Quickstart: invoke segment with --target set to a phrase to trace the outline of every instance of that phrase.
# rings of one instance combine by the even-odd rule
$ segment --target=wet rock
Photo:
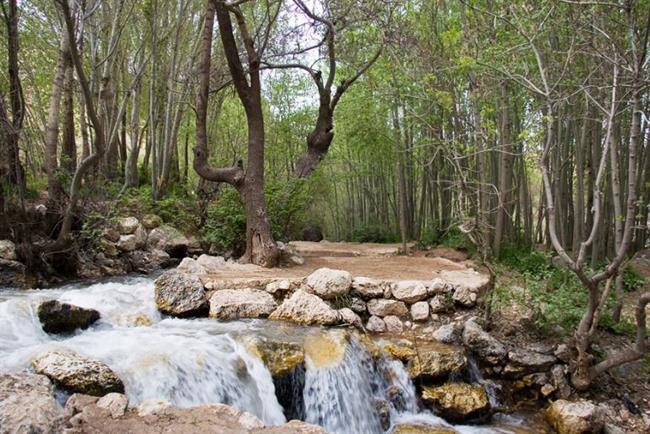
[[[106,365],[99,361],[87,358],[73,352],[51,351],[34,359],[31,364],[37,373],[45,375],[61,387],[71,393],[80,393],[97,396],[102,396],[110,392],[124,393],[124,385],[121,379]]]
[[[483,330],[481,326],[476,323],[474,319],[470,319],[465,323],[463,333],[463,343],[483,361],[493,365],[497,365],[503,362],[507,356],[507,351],[504,345],[499,341],[488,333]]]
[[[335,270],[327,268],[320,268],[311,273],[306,279],[307,286],[311,288],[315,294],[324,299],[333,299],[340,296],[347,295],[350,289],[352,282],[352,278],[349,272],[342,270]]]
[[[194,259],[189,257],[187,257],[182,259],[178,266],[176,268],[178,271],[189,274],[194,274],[201,275],[207,273],[205,268]]]
[[[187,238],[176,229],[167,225],[162,225],[150,231],[147,241],[147,246],[149,250],[154,249],[159,249],[166,252],[173,257],[181,257],[185,256],[189,242]]]
[[[14,374],[0,374],[0,433],[24,433],[55,434],[60,432],[63,422],[63,408],[58,404],[53,395],[53,386],[49,379],[45,376],[27,373],[18,373]]]
[[[545,417],[548,423],[560,434],[577,434],[596,433],[601,431],[603,427],[603,422],[600,409],[590,401],[582,400],[572,402],[560,399],[555,401],[549,406],[545,412]]]
[[[166,272],[155,280],[155,299],[158,310],[163,313],[174,316],[184,317],[204,314],[207,310],[208,305],[203,285],[200,279],[193,275],[189,275],[173,270]]]
[[[383,317],[390,315],[400,316],[404,316],[409,312],[404,302],[400,301],[391,300],[383,299],[371,299],[367,304],[367,308],[369,313],[376,316]]]
[[[379,418],[380,424],[383,431],[387,431],[391,425],[390,420],[390,416],[391,410],[389,402],[383,399],[374,399],[374,406],[376,413]]]
[[[303,345],[306,359],[308,362],[307,366],[315,368],[329,368],[339,366],[343,361],[348,344],[349,335],[346,332],[340,331],[330,331],[322,333],[317,333],[311,334],[306,337]]]
[[[396,316],[392,315],[388,315],[383,318],[386,327],[386,331],[393,333],[400,333],[404,330],[404,325],[401,320]]]
[[[99,408],[103,408],[108,410],[113,418],[117,418],[124,415],[126,411],[128,404],[128,399],[125,394],[117,393],[108,393],[99,399],[96,404]]]
[[[424,301],[420,301],[413,304],[410,309],[411,317],[414,321],[419,322],[423,322],[428,320],[429,316],[429,304]]]
[[[437,380],[447,378],[451,376],[459,376],[467,366],[467,359],[462,349],[450,346],[437,344],[429,344],[418,347],[416,355],[409,360],[407,366],[407,371],[412,379],[421,378],[432,380]]]
[[[215,292],[210,299],[210,308],[209,313],[210,317],[224,320],[228,320],[240,318],[254,318],[267,317],[277,308],[277,304],[272,296],[263,290],[249,289],[242,289],[230,290],[226,289]]]
[[[352,309],[348,308],[343,308],[338,310],[339,315],[341,320],[344,324],[347,324],[361,329],[363,327],[361,319]]]
[[[396,299],[411,304],[420,301],[428,297],[427,286],[421,281],[398,281],[392,286],[391,290],[392,296]]]
[[[79,328],[86,329],[100,318],[99,312],[93,309],[87,309],[54,300],[50,300],[41,303],[38,307],[38,316],[44,331],[48,333],[70,333]]]
[[[486,415],[490,410],[490,406],[488,396],[483,386],[464,383],[447,383],[441,386],[429,387],[423,387],[422,398],[425,403],[435,406],[447,420],[454,421],[466,421],[480,418]]]
[[[127,235],[134,234],[137,228],[140,224],[137,218],[133,217],[125,217],[118,220],[118,229],[121,235]]]
[[[394,358],[398,359],[404,362],[407,362],[411,359],[417,356],[417,354],[410,341],[402,340],[398,342],[384,342],[381,346],[384,350]]]
[[[384,281],[365,277],[355,277],[352,282],[352,293],[365,300],[368,300],[374,298],[382,298],[389,287],[388,283]]]
[[[359,314],[362,314],[367,312],[367,307],[365,302],[360,298],[356,297],[352,297],[351,299],[350,308],[355,312]]]
[[[15,245],[12,241],[8,240],[0,240],[0,259],[11,261],[15,261],[17,258]]]
[[[258,357],[265,365],[273,377],[282,376],[291,372],[304,362],[305,352],[300,344],[283,341],[277,341],[261,338],[246,343],[246,346],[250,353]]]
[[[440,426],[436,426],[420,424],[410,423],[406,423],[402,424],[397,424],[389,434],[455,434],[458,432],[450,427]]]
[[[446,312],[450,311],[453,307],[453,300],[448,295],[444,294],[438,294],[431,298],[429,302],[431,313],[437,314]]]
[[[297,290],[288,298],[274,311],[270,314],[269,318],[275,320],[285,320],[307,325],[311,325],[315,324],[322,325],[332,325],[339,322],[339,316],[337,312],[316,295],[310,294],[302,290]]]
[[[366,330],[370,332],[381,333],[385,331],[386,331],[386,325],[384,321],[380,317],[373,315],[368,319],[368,321],[366,325]]]
[[[442,343],[451,344],[459,343],[461,339],[462,331],[462,324],[455,322],[444,325],[441,326],[433,332],[433,338]]]
[[[142,217],[141,222],[144,227],[148,230],[151,230],[156,228],[162,225],[163,223],[162,219],[157,215],[153,214],[147,214]]]

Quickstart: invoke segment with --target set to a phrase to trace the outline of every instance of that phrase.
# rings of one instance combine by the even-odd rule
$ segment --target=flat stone
[[[214,293],[210,299],[210,305],[209,316],[215,318],[225,320],[229,320],[241,318],[254,318],[267,317],[277,308],[277,304],[272,296],[263,290],[250,289],[221,290]]]
[[[445,345],[433,344],[418,346],[415,356],[409,359],[407,366],[407,371],[410,377],[414,379],[422,378],[430,380],[437,380],[444,379],[451,376],[459,376],[467,366],[467,359],[462,348]]]
[[[380,317],[384,317],[388,315],[404,316],[409,312],[404,302],[400,301],[383,299],[372,299],[367,303],[367,307],[368,311],[371,315],[375,315]]]
[[[416,302],[426,299],[429,296],[425,282],[408,280],[406,281],[398,281],[392,286],[391,290],[392,296],[396,299],[410,304]]]
[[[364,277],[355,277],[352,282],[352,293],[365,300],[368,300],[374,298],[382,298],[390,285],[386,282],[381,280]]]

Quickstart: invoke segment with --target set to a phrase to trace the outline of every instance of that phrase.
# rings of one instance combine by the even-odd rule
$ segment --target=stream
[[[261,337],[296,342],[317,338],[324,334],[338,332],[265,320],[222,322],[210,319],[176,319],[162,316],[155,307],[153,279],[147,277],[126,277],[90,283],[77,283],[56,289],[26,291],[0,288],[0,372],[28,370],[31,358],[47,350],[68,349],[106,363],[122,378],[131,406],[150,399],[165,400],[179,407],[188,407],[208,403],[224,403],[254,414],[267,425],[286,423],[285,412],[279,402],[271,374],[261,360],[247,350],[246,339]],[[331,355],[306,352],[303,389],[291,391],[293,397],[303,403],[301,418],[308,422],[320,425],[333,434],[384,433],[375,405],[378,400],[389,403],[390,423],[414,423],[451,427],[447,422],[419,406],[414,386],[400,361],[385,359],[375,363],[366,348],[353,338],[333,364]],[[43,332],[36,312],[40,302],[52,299],[100,311],[101,319],[90,328],[69,336],[54,336]],[[496,415],[492,424],[477,426],[457,425],[452,427],[459,433],[516,433],[537,432],[524,415]]]

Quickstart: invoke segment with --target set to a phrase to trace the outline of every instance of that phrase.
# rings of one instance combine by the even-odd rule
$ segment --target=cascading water
[[[31,358],[48,350],[68,349],[106,363],[123,379],[131,405],[150,399],[165,400],[182,407],[211,403],[225,403],[256,415],[267,424],[281,424],[287,419],[278,400],[270,372],[258,358],[249,353],[242,337],[260,335],[300,340],[305,350],[305,366],[292,374],[300,377],[300,381],[289,380],[289,397],[295,396],[296,409],[286,405],[286,414],[320,425],[333,434],[381,434],[397,423],[417,423],[441,427],[453,427],[430,412],[419,410],[415,388],[401,362],[389,359],[375,359],[360,342],[342,332],[287,326],[282,323],[263,321],[241,321],[223,322],[207,319],[184,319],[162,318],[155,307],[153,283],[150,278],[125,278],[86,285],[78,284],[54,290],[19,291],[0,290],[0,372],[28,369]],[[36,313],[39,302],[53,299],[100,311],[101,319],[90,328],[68,336],[53,336],[43,332]],[[488,433],[513,431],[492,427],[453,426],[459,433]]]

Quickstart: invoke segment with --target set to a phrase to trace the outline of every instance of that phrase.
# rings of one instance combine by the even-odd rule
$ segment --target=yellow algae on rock
[[[347,334],[341,331],[331,331],[326,333],[324,332],[307,336],[304,343],[305,354],[311,363],[315,368],[325,368],[338,366],[342,361],[344,357],[348,342],[348,338]]]

